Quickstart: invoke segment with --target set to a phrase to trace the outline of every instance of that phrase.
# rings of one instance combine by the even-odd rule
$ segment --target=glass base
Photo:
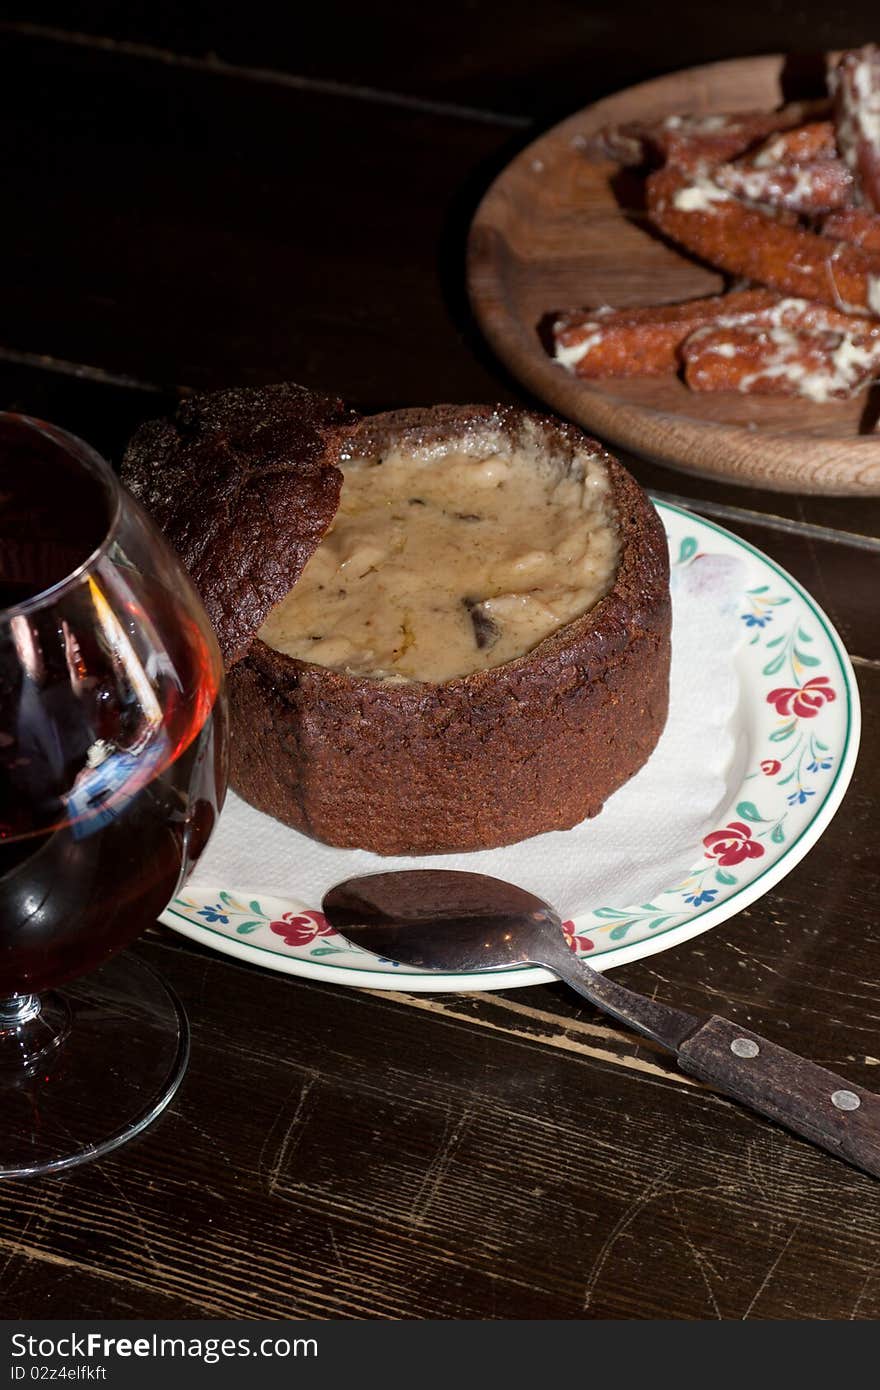
[[[189,1028],[183,1009],[173,992],[143,961],[124,953],[66,988],[39,998],[19,997],[0,1019],[0,1178],[54,1173],[104,1155],[143,1130],[171,1101],[184,1075],[189,1055]]]

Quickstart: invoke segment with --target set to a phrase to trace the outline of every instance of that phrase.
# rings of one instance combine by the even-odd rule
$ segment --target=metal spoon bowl
[[[351,879],[333,888],[324,898],[323,910],[334,929],[362,948],[411,967],[454,973],[496,970],[528,964],[545,967],[616,1019],[666,1046],[677,1047],[676,1039],[696,1029],[699,1018],[666,1008],[629,991],[590,968],[567,947],[559,915],[543,900],[513,884],[489,876],[446,870],[421,870],[377,874]]]
[[[777,1045],[722,1018],[695,1016],[638,994],[597,972],[567,946],[559,915],[543,900],[508,882],[483,875],[446,870],[414,870],[355,877],[329,890],[322,907],[332,927],[360,948],[413,967],[447,973],[499,970],[525,964],[544,966],[606,1014],[674,1053],[682,1070],[872,1174],[880,1177],[880,1098]]]

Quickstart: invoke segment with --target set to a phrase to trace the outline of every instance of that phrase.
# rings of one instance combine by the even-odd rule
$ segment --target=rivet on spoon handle
[[[785,1049],[722,1018],[713,1017],[680,1045],[677,1056],[680,1069],[873,1175],[880,1177],[880,1096],[861,1090],[837,1075]]]

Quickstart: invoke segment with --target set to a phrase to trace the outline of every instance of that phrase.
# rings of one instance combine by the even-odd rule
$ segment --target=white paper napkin
[[[553,903],[565,919],[604,903],[628,905],[646,901],[682,877],[700,853],[702,836],[714,828],[725,801],[735,755],[734,718],[739,693],[734,654],[744,632],[739,617],[746,565],[734,556],[708,555],[672,573],[673,635],[669,721],[647,765],[609,800],[600,816],[568,831],[547,833],[509,847],[467,854],[385,858],[365,851],[336,849],[315,842],[254,809],[230,792],[210,845],[190,881],[190,890],[223,888],[243,896],[262,894],[285,898],[300,906],[319,907],[324,893],[335,883],[350,876],[397,868],[449,867],[490,874],[512,881]]]

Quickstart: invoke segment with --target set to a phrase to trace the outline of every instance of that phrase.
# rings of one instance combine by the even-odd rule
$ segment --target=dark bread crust
[[[217,633],[227,671],[241,659],[271,608],[290,590],[336,514],[343,477],[334,464],[354,418],[339,400],[290,383],[253,389],[232,389],[196,395],[183,402],[172,419],[143,423],[129,443],[121,469],[122,480],[151,513],[178,552],[195,583]]]
[[[671,618],[667,548],[662,523],[640,487],[619,463],[573,426],[511,408],[449,406],[389,413],[360,422],[344,446],[353,455],[375,453],[402,439],[416,447],[491,427],[519,448],[538,432],[551,442],[555,456],[570,461],[586,451],[600,456],[608,467],[621,540],[621,557],[613,589],[595,608],[513,662],[444,683],[389,684],[302,663],[256,640],[228,676],[232,731],[231,784],[249,803],[325,843],[395,854],[465,851],[510,843],[544,831],[567,828],[600,811],[605,800],[644,764],[657,742],[667,716]]]

